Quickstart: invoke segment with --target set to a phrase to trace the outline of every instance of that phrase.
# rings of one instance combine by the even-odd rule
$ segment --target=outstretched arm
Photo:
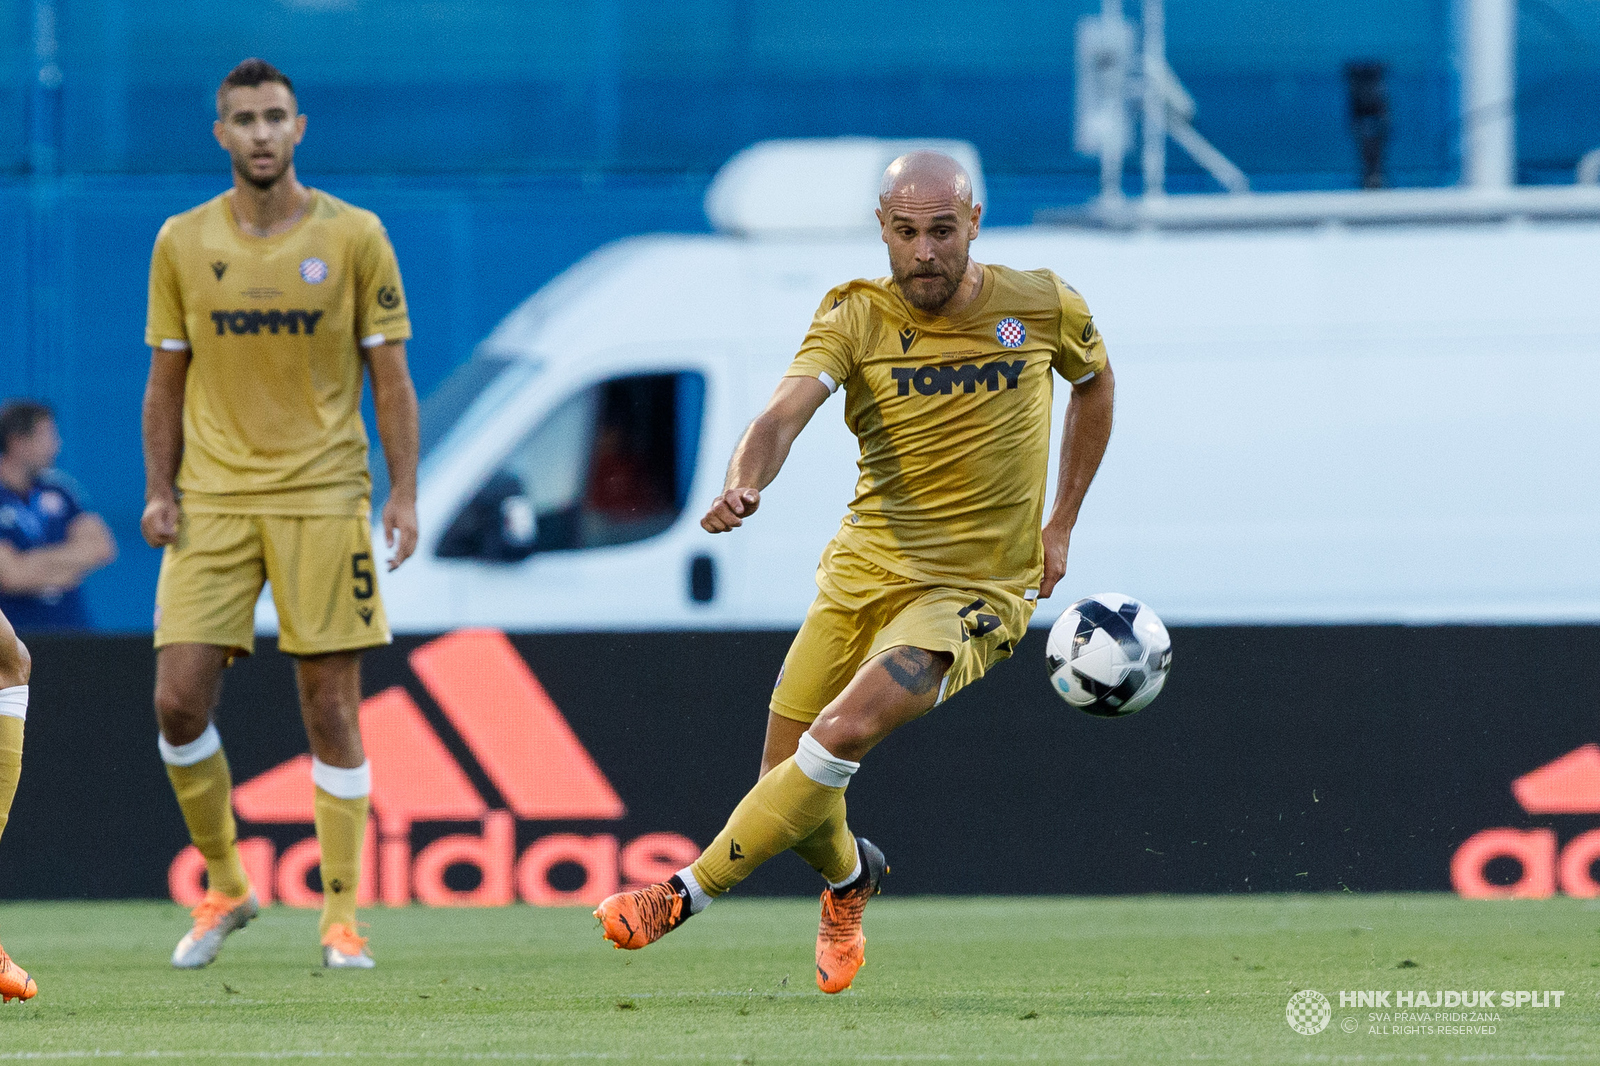
[[[701,521],[702,527],[712,533],[725,532],[737,527],[759,507],[760,493],[779,473],[793,443],[815,412],[830,395],[829,389],[820,380],[810,377],[784,377],[779,383],[766,408],[749,426],[736,447],[729,466],[724,488]]]
[[[367,348],[365,352],[373,393],[378,430],[390,479],[390,496],[383,506],[382,521],[386,544],[394,552],[386,565],[392,572],[414,552],[419,537],[416,504],[419,451],[419,421],[418,402],[408,368],[404,340]]]
[[[1065,419],[1056,498],[1042,535],[1044,550],[1044,572],[1039,593],[1041,598],[1049,597],[1065,571],[1071,533],[1086,493],[1099,467],[1111,433],[1115,385],[1112,367],[1108,364],[1087,382],[1074,386]]]

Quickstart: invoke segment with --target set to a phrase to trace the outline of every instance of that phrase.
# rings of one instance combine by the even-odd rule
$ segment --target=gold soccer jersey
[[[267,238],[248,237],[238,229],[227,193],[166,221],[157,238],[151,264],[146,343],[155,348],[190,351],[183,410],[184,451],[177,482],[186,513],[365,516],[370,491],[366,434],[360,413],[363,363],[359,348],[407,339],[411,331],[397,261],[377,216],[315,190],[309,212],[290,231]]]
[[[856,280],[829,292],[786,376],[809,376],[846,391],[845,421],[860,442],[857,492],[835,542],[889,571],[917,581],[933,583],[994,582],[1037,589],[1043,568],[1041,529],[1051,430],[1052,368],[1069,381],[1081,382],[1106,366],[1105,348],[1082,297],[1048,270],[1020,271],[986,264],[981,294],[960,315],[949,318],[926,316],[906,303],[892,279]]]

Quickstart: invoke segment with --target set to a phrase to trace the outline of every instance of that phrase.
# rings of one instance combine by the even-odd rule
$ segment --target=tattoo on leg
[[[934,656],[928,651],[920,648],[900,647],[892,651],[884,661],[885,668],[895,682],[911,694],[920,696],[925,695],[937,686],[939,679],[934,669]]]

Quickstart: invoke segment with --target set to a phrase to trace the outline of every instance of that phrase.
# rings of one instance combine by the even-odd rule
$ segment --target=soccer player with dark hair
[[[62,445],[50,407],[32,400],[12,400],[0,407],[0,607],[15,628],[24,632],[91,629],[92,624],[80,585],[88,574],[110,563],[116,556],[115,541],[101,517],[84,508],[81,491],[70,477],[53,468]]]
[[[827,880],[816,949],[817,985],[830,994],[849,987],[864,960],[863,910],[888,868],[882,852],[847,826],[844,792],[867,752],[902,724],[910,723],[1008,657],[1027,628],[1037,597],[1049,595],[1065,571],[1070,534],[1110,435],[1114,385],[1104,346],[1081,296],[1048,270],[1021,271],[973,262],[967,252],[983,213],[965,169],[946,155],[919,151],[896,160],[884,174],[878,214],[893,276],[849,282],[827,293],[793,364],[735,449],[722,492],[701,522],[712,534],[731,531],[753,516],[799,433],[834,389],[846,390],[845,418],[861,449],[856,499],[818,567],[819,592],[784,662],[772,695],[760,778],[698,861],[663,883],[609,897],[595,913],[617,948],[643,948],[698,912],[774,855],[792,848]],[[1043,522],[1054,370],[1071,383],[1055,505]]]
[[[31,661],[27,648],[18,637],[4,614],[0,612],[0,837],[4,832],[20,777],[24,730],[28,702]],[[14,999],[29,1000],[37,994],[37,985],[27,972],[14,963],[4,949],[0,946],[0,1003]]]
[[[411,333],[397,261],[378,217],[300,183],[292,159],[307,127],[288,78],[269,64],[251,58],[227,75],[218,92],[214,136],[232,160],[232,189],[164,223],[151,263],[146,341],[153,353],[143,412],[147,502],[140,526],[150,545],[165,547],[156,599],[156,705],[160,751],[193,841],[205,859],[209,887],[172,959],[175,967],[200,967],[215,959],[224,939],[259,910],[237,850],[229,767],[213,720],[226,664],[253,650],[254,606],[269,581],[279,619],[279,647],[294,657],[302,715],[309,738],[324,900],[320,931],[325,966],[367,968],[374,964],[357,929],[356,902],[371,776],[359,733],[360,653],[391,640],[374,572],[366,433],[360,411],[364,371],[369,377],[392,489],[381,516],[392,571],[416,545],[417,402],[406,364],[405,342]]]

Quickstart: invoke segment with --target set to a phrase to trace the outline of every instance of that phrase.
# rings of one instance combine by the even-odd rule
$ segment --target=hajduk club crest
[[[1026,338],[1026,331],[1024,325],[1016,317],[1007,317],[999,322],[996,329],[997,338],[1000,344],[1009,349],[1013,349],[1022,345]]]

